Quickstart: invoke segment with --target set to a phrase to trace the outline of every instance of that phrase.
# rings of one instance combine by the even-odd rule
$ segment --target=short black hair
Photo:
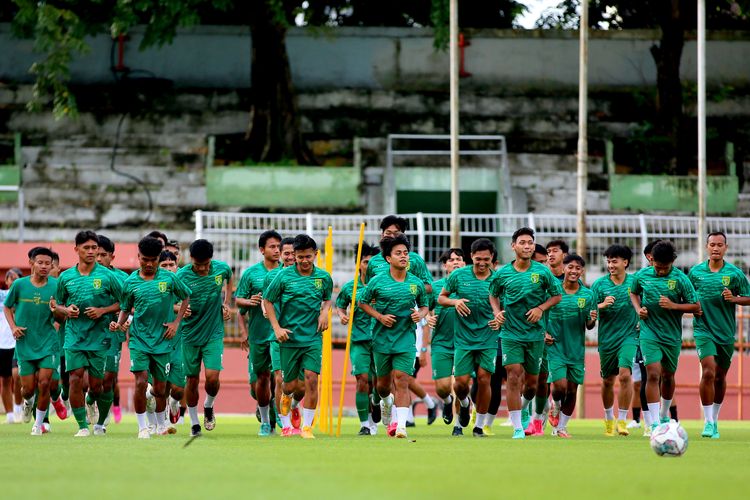
[[[461,248],[451,248],[440,254],[439,261],[443,264],[447,263],[447,262],[451,257],[454,253],[463,259],[465,254]]]
[[[485,238],[480,238],[472,242],[470,250],[472,254],[480,251],[489,251],[493,257],[496,255],[496,249],[494,244],[489,239]]]
[[[621,258],[628,261],[628,265],[625,267],[629,267],[633,254],[632,250],[628,246],[617,244],[613,244],[608,247],[604,252],[604,256],[607,258]]]
[[[198,261],[202,262],[211,259],[213,256],[213,251],[214,251],[212,243],[205,239],[197,239],[190,244],[189,250],[191,257]]]
[[[159,255],[159,263],[166,261],[173,261],[177,262],[178,260],[177,256],[172,252],[167,250],[163,250]]]
[[[104,249],[107,253],[114,254],[115,250],[115,244],[107,237],[103,235],[98,235],[97,241],[100,248]]]
[[[383,257],[387,257],[391,255],[394,247],[398,245],[406,245],[407,251],[411,251],[411,246],[409,240],[404,234],[400,234],[395,237],[389,237],[383,238],[380,242],[381,253]]]
[[[559,247],[561,251],[565,254],[569,254],[569,246],[564,240],[560,239],[556,239],[547,243],[545,250],[549,250],[552,247]]]
[[[38,249],[43,247],[37,246],[36,247],[32,247],[27,253],[28,258],[30,259],[34,258],[32,256],[32,254]]]
[[[52,258],[53,262],[56,261],[59,263],[60,259],[59,255],[57,252],[51,251],[52,255]]]
[[[400,232],[404,233],[408,228],[408,221],[404,218],[400,217],[396,215],[388,215],[381,220],[380,227],[381,231],[383,231],[390,226],[395,225],[398,227]]]
[[[172,239],[173,240],[168,240],[166,245],[164,246],[172,246],[179,249],[180,247],[178,240]]]
[[[364,259],[366,257],[370,257],[376,255],[379,251],[378,247],[370,245],[366,242],[362,243],[361,259]],[[356,260],[358,249],[358,245],[355,245],[354,250],[354,259],[356,265]]]
[[[518,229],[513,233],[512,238],[512,242],[515,243],[520,236],[527,235],[532,237],[532,239],[535,239],[535,234],[534,230],[528,227],[523,227]]]
[[[710,232],[707,236],[707,242],[709,238],[713,236],[722,236],[724,239],[725,244],[727,242],[727,238],[726,234],[722,231],[713,231],[715,232]]]
[[[54,260],[54,253],[51,249],[44,247],[39,246],[31,249],[28,254],[30,260],[34,260],[39,255],[47,256]]]
[[[153,230],[145,236],[156,238],[162,240],[163,244],[168,244],[169,240],[165,233],[161,232],[157,230]]]
[[[163,246],[163,242],[159,239],[154,237],[146,236],[139,241],[138,246],[138,250],[140,254],[146,257],[159,257],[162,252]]]
[[[267,230],[262,233],[259,238],[258,243],[259,248],[263,248],[266,246],[268,239],[275,239],[281,242],[282,238],[278,232],[274,230]]]
[[[566,265],[572,262],[577,262],[581,267],[585,267],[586,264],[584,259],[579,255],[575,254],[568,254],[563,260],[563,264]]]
[[[313,238],[306,234],[300,234],[294,237],[293,244],[294,252],[311,249],[315,252],[318,248],[316,243]]]
[[[547,254],[545,247],[542,245],[537,243],[535,246],[535,250],[534,253],[537,254],[541,254],[546,256]]]
[[[286,245],[294,245],[294,238],[292,237],[286,237],[281,240],[281,247],[285,246]]]
[[[643,252],[644,256],[651,254],[653,249],[656,244],[662,241],[661,239],[657,239],[650,242],[644,247]]]
[[[656,262],[663,264],[673,263],[677,257],[677,252],[672,242],[663,240],[656,243],[651,251],[652,259]]]
[[[75,239],[75,246],[79,246],[89,241],[93,241],[98,243],[98,238],[97,234],[93,231],[89,230],[82,230],[76,234]]]

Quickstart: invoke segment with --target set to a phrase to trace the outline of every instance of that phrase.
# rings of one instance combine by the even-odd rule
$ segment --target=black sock
[[[677,407],[676,405],[672,406],[671,406],[669,410],[670,412],[670,418],[676,421],[679,421]]]
[[[184,417],[186,411],[186,407],[180,407],[179,411],[179,415],[180,417]]]
[[[641,408],[639,407],[633,407],[632,412],[633,416],[633,420],[639,423],[640,423]]]

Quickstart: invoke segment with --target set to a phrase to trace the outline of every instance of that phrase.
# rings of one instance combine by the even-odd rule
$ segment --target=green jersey
[[[365,292],[357,302],[370,304],[378,313],[395,316],[396,320],[393,326],[387,327],[378,321],[374,321],[372,330],[373,342],[373,351],[384,354],[411,353],[415,351],[416,339],[416,326],[410,317],[417,307],[423,307],[428,305],[428,300],[423,282],[413,274],[407,273],[404,281],[396,281],[389,272],[379,274],[369,281]]]
[[[483,280],[478,278],[474,272],[473,266],[467,266],[455,270],[446,278],[445,290],[450,294],[455,294],[457,298],[468,299],[467,307],[472,311],[468,316],[455,315],[455,347],[467,350],[475,350],[496,348],[498,333],[490,328],[489,323],[494,317],[493,311],[489,301],[489,291],[492,274]]]
[[[745,297],[750,296],[750,289],[747,278],[741,270],[727,261],[718,272],[712,272],[709,267],[708,260],[692,267],[687,275],[695,289],[703,312],[702,316],[694,316],[694,337],[710,339],[720,344],[733,344],[736,336],[736,305],[725,300],[722,295],[724,289],[729,289],[733,295]]]
[[[64,349],[69,350],[89,351],[104,350],[109,348],[112,336],[109,327],[111,320],[111,315],[104,315],[95,320],[88,318],[85,313],[86,309],[90,307],[100,308],[107,307],[119,302],[121,291],[121,284],[112,271],[96,263],[88,275],[81,275],[77,265],[63,272],[57,281],[56,300],[59,305],[63,306],[76,305],[79,310],[78,318],[68,318],[65,322],[65,336]]]
[[[128,273],[119,269],[110,266],[109,270],[114,274],[115,278],[119,280],[121,288],[124,288],[124,282],[128,279],[129,275]],[[112,337],[112,341],[120,344],[126,340],[126,333],[118,330],[119,331],[111,332]],[[119,314],[115,312],[112,316],[111,321],[117,321]]]
[[[548,355],[564,361],[567,364],[583,363],[585,356],[585,338],[586,324],[590,317],[590,312],[598,307],[593,292],[589,289],[580,285],[576,293],[568,293],[563,289],[561,302],[551,309],[548,318],[547,331],[556,340],[548,349]]]
[[[333,285],[332,279],[329,273],[317,267],[313,267],[311,274],[307,276],[302,275],[297,271],[297,266],[293,265],[279,271],[276,276],[266,289],[264,298],[275,305],[279,306],[278,322],[281,327],[290,331],[289,340],[284,342],[284,346],[297,347],[305,347],[318,344],[321,340],[321,335],[318,331],[318,322],[323,302],[331,300]]]
[[[352,296],[354,281],[353,279],[342,286],[336,301],[336,306],[341,309],[345,310],[351,306],[349,314],[350,320],[354,314],[354,323],[352,326],[352,333],[351,342],[371,341],[372,337],[372,324],[373,318],[368,315],[357,307],[356,304],[352,304]],[[357,287],[357,295],[360,296],[365,293],[366,287],[360,280]]]
[[[249,335],[248,340],[250,344],[265,344],[275,338],[270,322],[264,316],[260,303],[258,306],[240,308],[241,314],[247,314],[248,329]],[[264,288],[264,282],[269,272],[262,261],[245,270],[242,275],[236,291],[236,297],[241,298],[248,299],[252,296],[263,292]]]
[[[193,269],[192,263],[179,269],[176,275],[187,287],[192,292],[190,305],[191,315],[182,321],[182,340],[185,345],[196,346],[201,346],[216,338],[224,338],[224,324],[222,308],[223,304],[222,294],[224,285],[232,276],[232,270],[225,262],[212,259],[207,276],[200,276]]]
[[[409,252],[409,263],[407,271],[417,277],[426,285],[431,285],[432,281],[432,277],[424,261],[420,255],[414,252]],[[368,284],[374,276],[390,272],[390,265],[383,256],[381,252],[372,257],[368,265],[366,275]]]
[[[638,271],[634,276],[631,292],[636,295],[641,297],[641,306],[646,308],[648,312],[646,319],[640,321],[640,338],[674,346],[682,344],[682,328],[681,321],[683,313],[678,311],[661,308],[659,302],[661,295],[676,303],[697,303],[697,296],[693,286],[685,274],[674,266],[668,275],[663,277],[657,276],[653,267],[647,267]]]
[[[46,283],[40,287],[35,286],[31,281],[31,277],[22,277],[13,282],[4,301],[4,307],[14,309],[14,319],[17,326],[26,328],[24,336],[16,340],[16,354],[18,359],[22,361],[31,361],[58,354],[60,349],[58,334],[54,326],[54,318],[49,306],[50,299],[54,297],[57,289],[57,279],[49,277]]]
[[[608,295],[614,297],[614,303],[607,307],[598,310],[598,336],[599,350],[606,353],[617,351],[626,339],[634,339],[638,337],[638,316],[632,305],[630,294],[634,278],[633,274],[626,273],[623,283],[618,285],[613,282],[610,275],[602,276],[593,283],[592,290],[596,304],[602,303]]]
[[[432,292],[430,302],[430,307],[437,318],[436,326],[433,328],[431,336],[431,351],[438,353],[454,353],[454,348],[456,313],[455,308],[451,307],[443,307],[436,302],[445,285],[446,279],[443,278],[432,283]],[[451,294],[449,297],[453,299],[458,298],[456,294]]]
[[[129,348],[145,353],[158,354],[168,353],[172,351],[172,341],[164,338],[166,328],[163,324],[174,320],[174,308],[175,299],[183,300],[190,295],[190,289],[179,279],[175,273],[159,268],[152,280],[146,280],[136,271],[132,273],[124,283],[122,298],[120,305],[122,311],[128,312],[134,308],[133,319],[130,327]]]
[[[533,308],[539,306],[550,298],[562,294],[562,287],[559,279],[555,277],[547,267],[534,261],[530,261],[530,266],[526,271],[520,272],[516,270],[513,261],[498,270],[493,277],[490,284],[490,294],[499,298],[505,312],[505,321],[501,334],[502,338],[519,341],[536,341],[544,339],[545,324],[543,320],[533,324],[526,320],[526,313]]]

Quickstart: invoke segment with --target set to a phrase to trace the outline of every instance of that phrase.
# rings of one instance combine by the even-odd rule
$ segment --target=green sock
[[[381,398],[378,393],[376,388],[374,386],[372,393],[372,401],[373,405],[377,405],[380,403],[381,399]]]
[[[49,422],[49,416],[50,412],[49,405],[45,415],[44,422]]]
[[[104,425],[105,421],[107,417],[114,398],[114,391],[110,390],[101,394],[97,400],[98,409],[99,413],[98,421],[98,425]]]
[[[87,405],[92,405],[97,400],[93,398],[90,393],[87,392],[85,400]]]
[[[62,386],[61,395],[64,401],[68,401],[69,397],[69,384],[66,382],[64,382],[60,385]]]
[[[79,426],[79,429],[88,429],[88,424],[86,420],[86,410],[84,406],[79,408],[72,408],[73,413],[76,420]]]
[[[356,392],[355,395],[355,401],[356,407],[360,422],[367,422],[369,417],[369,397],[368,393]]]
[[[541,397],[537,396],[535,399],[535,413],[538,414],[542,414],[547,401],[547,397]]]
[[[50,392],[51,400],[54,401],[58,400],[62,392],[59,383],[58,385],[54,390]]]

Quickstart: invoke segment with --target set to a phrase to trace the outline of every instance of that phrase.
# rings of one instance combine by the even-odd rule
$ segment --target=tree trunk
[[[667,137],[670,150],[670,159],[667,172],[673,174],[683,174],[687,172],[688,164],[682,151],[687,152],[685,148],[680,147],[682,142],[683,102],[683,96],[680,75],[680,65],[682,52],[684,44],[684,18],[681,14],[680,7],[681,0],[661,0],[657,2],[657,18],[662,31],[660,44],[651,47],[651,52],[656,64],[657,72],[656,128],[657,132]]]
[[[249,4],[252,47],[251,78],[252,92],[252,102],[249,127],[246,135],[249,156],[255,162],[273,162],[290,159],[295,160],[302,165],[318,164],[301,136],[297,99],[292,85],[291,74],[285,40],[287,27],[283,19],[277,19],[267,0],[251,0]]]

